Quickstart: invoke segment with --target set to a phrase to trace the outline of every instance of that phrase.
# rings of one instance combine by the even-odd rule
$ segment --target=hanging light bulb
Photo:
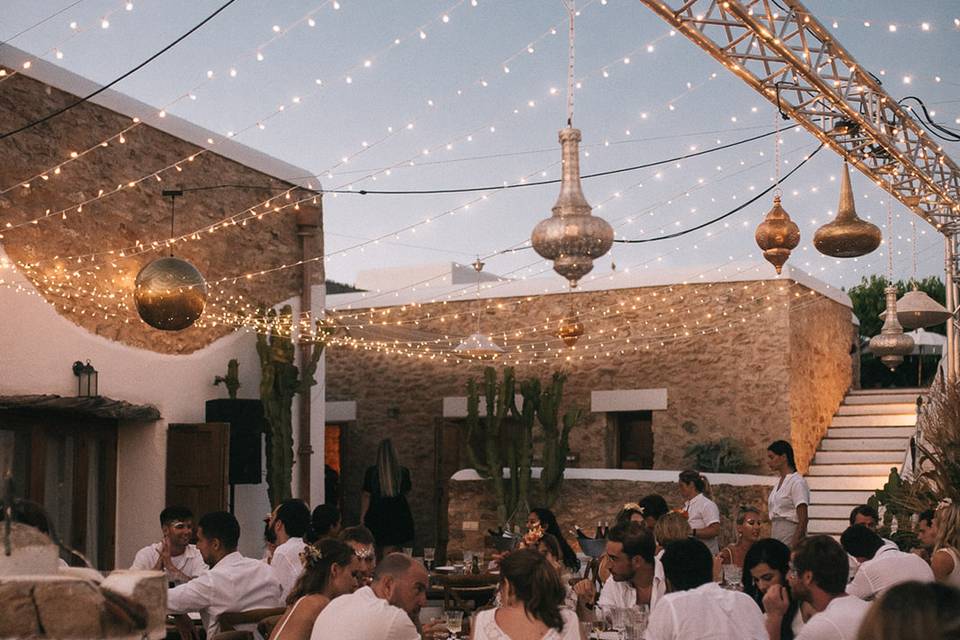
[[[773,207],[757,228],[755,234],[756,243],[763,251],[763,257],[774,266],[777,274],[781,273],[783,264],[787,261],[793,249],[798,245],[800,238],[800,233],[798,225],[792,221],[789,215],[781,206],[781,198],[778,194],[774,199]]]
[[[872,252],[880,245],[882,237],[879,227],[859,218],[856,213],[850,180],[848,166],[844,161],[839,207],[836,218],[818,229],[814,236],[814,245],[819,252],[832,257],[845,258],[858,257]]]
[[[904,333],[903,329],[897,317],[897,292],[896,287],[891,285],[885,288],[886,300],[886,306],[884,322],[881,333],[871,338],[869,344],[870,351],[880,358],[883,363],[892,371],[903,362],[905,356],[910,354],[914,347],[913,339]]]
[[[562,174],[560,194],[552,209],[552,216],[539,222],[532,232],[531,241],[533,247],[540,256],[553,262],[555,271],[567,279],[571,287],[576,287],[580,279],[593,269],[593,260],[602,256],[611,248],[614,236],[612,227],[604,219],[591,215],[591,208],[582,191],[579,164],[579,144],[582,132],[572,126],[574,85],[574,20],[576,13],[573,1],[567,3],[569,18],[569,41],[567,127],[559,131],[562,154]]]

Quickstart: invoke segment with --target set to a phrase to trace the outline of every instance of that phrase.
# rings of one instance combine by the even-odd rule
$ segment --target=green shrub
[[[718,440],[701,443],[687,447],[684,456],[692,460],[693,465],[698,471],[728,473],[738,473],[747,463],[743,447],[738,441],[730,437],[724,437]]]

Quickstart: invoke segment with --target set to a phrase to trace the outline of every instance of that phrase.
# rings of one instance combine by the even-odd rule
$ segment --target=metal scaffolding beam
[[[639,0],[700,47],[918,215],[946,235],[960,231],[960,169],[912,113],[884,91],[879,80],[856,61],[798,0]]]

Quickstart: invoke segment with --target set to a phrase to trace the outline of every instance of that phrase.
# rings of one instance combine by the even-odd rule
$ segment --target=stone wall
[[[545,339],[572,305],[586,315],[586,334],[575,349],[558,348],[555,354],[515,366],[518,379],[534,376],[546,381],[555,369],[568,373],[564,403],[587,408],[585,420],[571,433],[571,450],[578,458],[578,467],[614,467],[612,413],[589,413],[592,390],[666,388],[667,409],[653,412],[654,469],[681,469],[690,465],[683,452],[692,444],[729,436],[743,444],[749,461],[745,472],[765,472],[765,448],[770,441],[791,438],[791,375],[803,375],[824,380],[803,393],[821,393],[829,385],[847,386],[838,373],[820,374],[822,365],[834,370],[847,355],[847,345],[825,344],[822,349],[840,348],[841,356],[826,358],[790,357],[794,332],[812,343],[820,331],[821,318],[826,318],[827,333],[839,332],[843,317],[850,324],[850,308],[827,298],[791,325],[790,299],[810,294],[809,288],[788,280],[661,286],[491,300],[482,318],[482,329],[501,341],[515,339],[517,328],[536,328],[540,333],[528,333],[521,340]],[[392,437],[402,464],[412,469],[413,489],[409,496],[416,523],[418,544],[433,543],[447,477],[467,462],[449,450],[442,435],[461,422],[442,418],[442,398],[465,395],[466,380],[481,377],[483,365],[372,350],[331,348],[327,352],[327,401],[354,400],[357,404],[356,422],[348,426],[344,451],[344,509],[347,524],[358,521],[360,487],[365,467],[374,464],[377,444],[383,437]],[[416,320],[415,329],[394,330],[393,336],[409,340],[440,334],[455,338],[476,331],[476,302],[463,301],[381,309],[393,323]],[[824,405],[816,404],[818,415],[842,390],[831,388]],[[376,336],[352,328],[354,337]],[[344,314],[343,323],[358,323]]]
[[[831,422],[832,418],[851,384],[853,373],[851,350],[858,341],[856,328],[851,321],[850,310],[813,291],[791,299],[789,320],[790,334],[789,364],[790,368],[790,403],[791,439],[799,471],[805,472]]]
[[[574,546],[573,528],[578,525],[589,535],[593,535],[597,522],[606,521],[612,526],[617,513],[625,502],[635,502],[648,494],[661,494],[672,509],[683,506],[676,481],[659,481],[568,478],[564,482],[561,498],[552,509],[567,540]],[[486,481],[451,479],[449,483],[450,500],[448,509],[449,531],[448,556],[457,559],[464,550],[474,551],[493,546],[486,531],[497,528],[495,500]],[[766,516],[766,498],[770,488],[764,478],[745,479],[723,474],[708,474],[712,484],[713,494],[721,513],[721,546],[736,541],[734,522],[739,505],[754,505]],[[631,471],[619,475],[641,477],[664,474]],[[740,486],[724,483],[726,478],[733,478]],[[587,474],[592,470],[581,470],[581,474]]]
[[[190,353],[233,330],[224,324],[225,312],[260,302],[273,304],[300,294],[300,269],[288,269],[265,276],[235,281],[223,279],[298,261],[301,256],[293,208],[272,209],[288,203],[282,196],[268,208],[257,208],[263,219],[229,226],[176,245],[175,254],[192,262],[209,281],[207,309],[199,324],[180,332],[156,331],[139,320],[132,299],[133,282],[141,267],[164,254],[163,243],[170,235],[170,200],[160,195],[163,189],[230,184],[266,187],[259,189],[219,189],[186,193],[176,201],[176,235],[185,234],[244,211],[293,186],[144,124],[133,127],[119,138],[115,134],[134,124],[130,118],[87,101],[48,122],[0,141],[0,217],[12,226],[67,209],[31,225],[2,230],[4,249],[12,261],[33,266],[22,270],[45,299],[62,315],[93,333],[126,344],[163,353]],[[8,131],[75,101],[75,97],[19,73],[5,79],[0,97],[0,130]],[[63,258],[122,248],[127,248],[127,255],[102,255],[95,261]],[[129,252],[137,242],[159,241],[160,251]],[[71,153],[87,150],[114,135],[106,144],[71,161]],[[322,282],[322,261],[315,267],[316,283]],[[91,202],[102,191],[115,194]]]

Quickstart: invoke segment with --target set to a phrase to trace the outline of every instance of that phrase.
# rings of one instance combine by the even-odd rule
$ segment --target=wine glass
[[[427,570],[432,570],[434,562],[435,556],[435,548],[425,547],[424,550],[424,560],[427,566]]]
[[[455,637],[461,632],[462,628],[463,611],[457,610],[449,610],[444,612],[444,622],[450,634]]]
[[[722,568],[724,580],[728,587],[735,590],[742,590],[742,568],[732,564],[724,564]]]

